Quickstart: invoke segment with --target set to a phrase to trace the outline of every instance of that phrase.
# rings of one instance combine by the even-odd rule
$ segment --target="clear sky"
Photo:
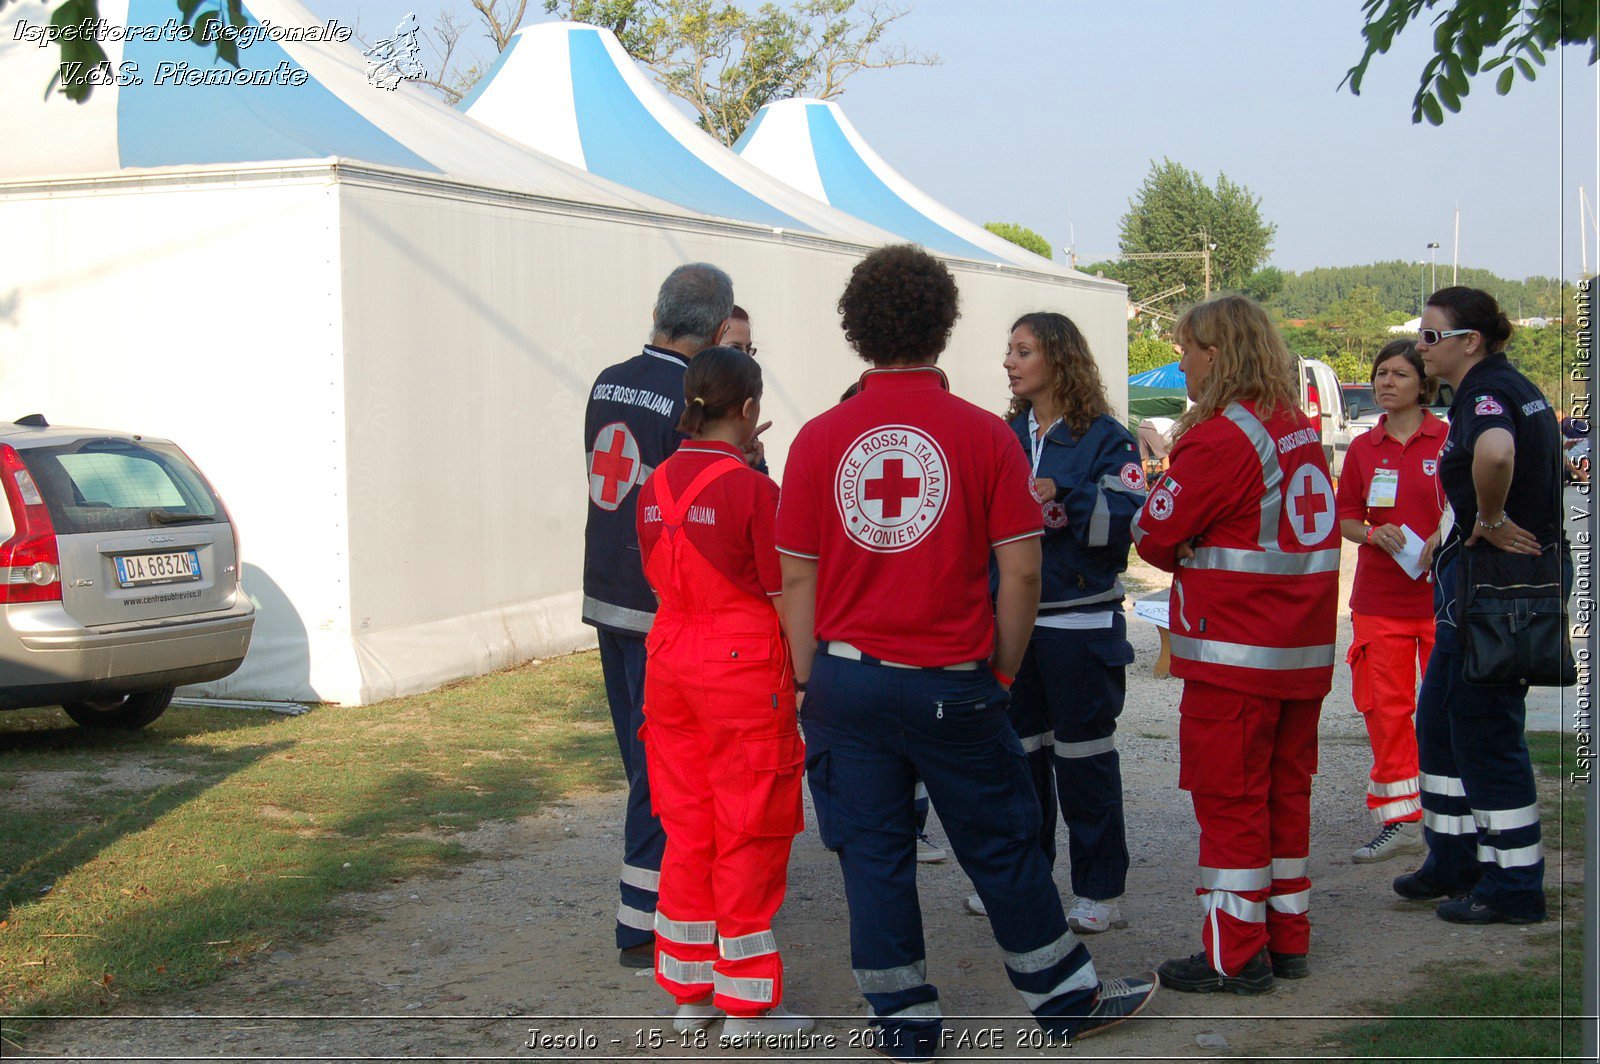
[[[1506,98],[1494,95],[1491,75],[1476,79],[1462,110],[1439,127],[1410,124],[1410,102],[1430,46],[1431,26],[1414,25],[1370,68],[1360,98],[1336,87],[1362,50],[1360,0],[908,0],[913,11],[894,26],[897,41],[942,56],[942,66],[859,72],[839,102],[859,130],[884,158],[924,190],[975,221],[1017,221],[1044,234],[1059,250],[1074,236],[1081,263],[1116,252],[1119,219],[1154,161],[1168,156],[1214,181],[1219,170],[1259,194],[1263,216],[1278,226],[1271,263],[1288,270],[1396,259],[1427,260],[1426,243],[1438,240],[1441,265],[1451,261],[1454,208],[1460,206],[1460,262],[1509,276],[1576,275],[1580,265],[1578,186],[1597,199],[1597,68],[1586,65],[1587,48],[1569,47],[1552,54],[1536,83],[1519,82]],[[378,40],[410,10],[426,27],[440,4],[471,16],[467,0],[305,0],[319,18],[360,19],[363,35]],[[1591,229],[1587,262],[1596,271],[1600,250]],[[530,0],[530,19],[544,18],[539,0]]]

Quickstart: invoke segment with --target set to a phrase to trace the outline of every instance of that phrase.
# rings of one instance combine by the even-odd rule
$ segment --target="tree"
[[[1128,371],[1131,375],[1168,365],[1178,360],[1178,352],[1169,341],[1146,335],[1140,335],[1130,338],[1128,346]]]
[[[1017,223],[989,222],[983,226],[986,230],[1014,244],[1048,259],[1053,257],[1050,241],[1034,231]]]
[[[544,11],[612,30],[631,56],[649,68],[665,91],[687,102],[698,114],[700,127],[729,146],[735,143],[757,111],[768,102],[800,96],[833,99],[842,94],[846,81],[860,70],[940,63],[937,55],[915,52],[886,40],[890,27],[910,11],[882,0],[793,0],[787,8],[768,1],[753,11],[727,0],[544,0]]]
[[[1400,33],[1426,11],[1442,8],[1434,18],[1434,55],[1423,69],[1413,102],[1412,121],[1441,125],[1445,110],[1457,113],[1470,90],[1471,78],[1501,68],[1494,85],[1498,95],[1509,93],[1519,72],[1528,82],[1536,78],[1536,68],[1546,63],[1545,52],[1559,45],[1590,43],[1589,65],[1594,65],[1600,52],[1600,21],[1595,0],[1363,0],[1365,52],[1340,83],[1356,95],[1373,56],[1386,53]],[[1497,48],[1499,52],[1486,59],[1485,54]]]
[[[1121,219],[1120,246],[1123,255],[1176,252],[1200,252],[1206,243],[1212,243],[1212,289],[1240,289],[1269,256],[1276,226],[1261,219],[1260,198],[1220,173],[1214,187],[1207,185],[1202,175],[1166,158],[1160,164],[1152,161],[1149,175],[1129,203],[1130,209]],[[1182,283],[1187,288],[1185,299],[1197,300],[1203,292],[1203,261],[1197,258],[1121,262],[1105,272],[1129,284],[1131,299],[1141,300]]]

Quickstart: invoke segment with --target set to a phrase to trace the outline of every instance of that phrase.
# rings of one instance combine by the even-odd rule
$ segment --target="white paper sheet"
[[[1400,527],[1405,537],[1405,543],[1401,550],[1393,555],[1394,559],[1413,580],[1421,578],[1426,571],[1421,560],[1426,541],[1407,526],[1401,525]]]

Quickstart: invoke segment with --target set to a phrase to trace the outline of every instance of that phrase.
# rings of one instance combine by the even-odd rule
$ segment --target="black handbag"
[[[1465,681],[1477,685],[1505,686],[1522,685],[1567,687],[1576,684],[1577,676],[1565,607],[1568,548],[1564,542],[1547,547],[1539,556],[1513,555],[1486,543],[1463,549],[1457,576],[1458,634],[1462,650]]]

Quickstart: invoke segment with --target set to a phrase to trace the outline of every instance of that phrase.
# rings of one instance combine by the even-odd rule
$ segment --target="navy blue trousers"
[[[1454,627],[1442,625],[1419,692],[1416,718],[1424,834],[1429,853],[1418,875],[1454,895],[1470,892],[1481,902],[1509,915],[1536,919],[1545,915],[1544,870],[1537,791],[1524,733],[1526,686],[1477,686],[1464,681]]]
[[[928,982],[922,923],[916,885],[914,787],[922,779],[956,857],[984,901],[1010,979],[1039,1023],[1051,1032],[1070,1038],[1092,1005],[1099,983],[1087,950],[1069,930],[1047,860],[1038,844],[1039,814],[1021,745],[1006,715],[1007,696],[986,670],[952,671],[892,668],[818,654],[801,712],[807,746],[807,772],[822,842],[839,855],[850,916],[852,968],[886,1044],[901,1050],[923,1050],[936,1043],[942,1020],[936,988]]]
[[[643,708],[646,658],[645,639],[600,629],[598,637],[605,687],[617,743],[629,789],[624,832],[624,854],[615,940],[620,949],[653,942],[660,867],[667,836],[652,810],[644,747],[638,735],[644,723]]]
[[[1126,844],[1120,760],[1115,744],[1116,721],[1124,707],[1127,666],[1134,656],[1126,635],[1126,617],[1118,611],[1108,629],[1063,629],[1036,627],[1011,692],[1010,718],[1027,754],[1041,810],[1040,845],[1053,864],[1056,852],[1057,805],[1068,829],[1072,889],[1078,897],[1102,901],[1120,897],[1125,890],[1129,858]]]

